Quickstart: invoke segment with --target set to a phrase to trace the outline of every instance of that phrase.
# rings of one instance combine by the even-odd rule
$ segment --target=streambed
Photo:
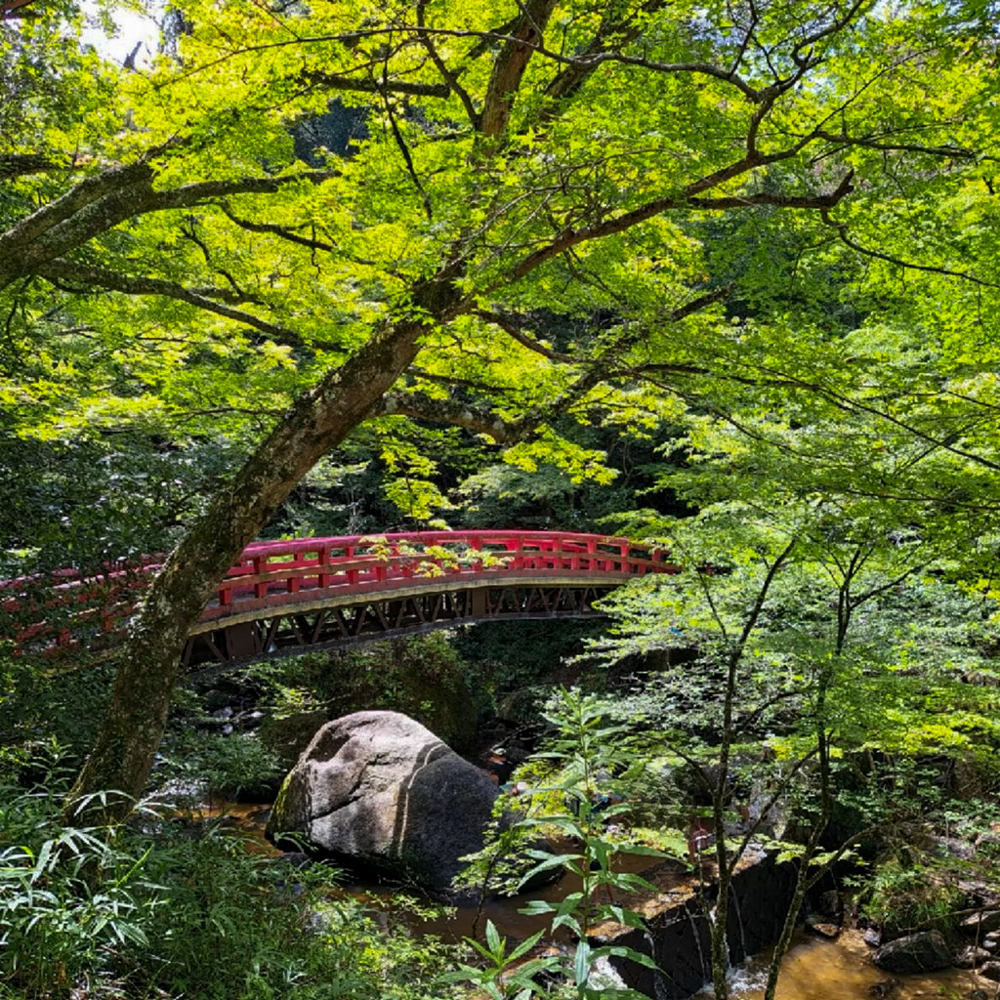
[[[856,1000],[885,996],[893,1000],[968,1000],[979,989],[992,999],[997,987],[969,970],[949,969],[921,975],[891,976],[875,967],[870,960],[871,950],[859,932],[846,930],[834,941],[804,933],[798,936],[783,963],[776,1000]],[[415,933],[435,935],[446,941],[458,941],[492,920],[502,935],[518,940],[546,927],[545,917],[527,917],[518,912],[530,899],[558,900],[574,888],[565,878],[559,882],[515,899],[497,899],[487,902],[481,911],[475,906],[456,907],[450,915],[425,919],[411,913],[404,918]],[[224,816],[260,850],[280,854],[262,838],[267,815],[267,806],[218,804],[197,812],[206,819]],[[769,956],[766,952],[750,958],[732,973],[731,996],[736,1000],[762,1000]],[[371,900],[373,906],[391,905],[391,898],[400,889],[356,883],[342,885],[342,891]],[[696,993],[696,1000],[710,1000],[711,988]],[[688,877],[679,870],[676,875],[678,886]]]
[[[846,930],[835,941],[804,934],[798,936],[784,959],[777,992],[777,1000],[861,1000],[883,996],[891,1000],[969,1000],[975,990],[980,989],[992,1000],[998,985],[978,976],[971,970],[949,969],[917,975],[891,975],[875,967],[870,961],[871,949],[858,931]],[[751,958],[732,974],[730,995],[734,1000],[762,1000],[770,955],[764,954]],[[709,987],[697,994],[695,1000],[710,1000],[712,993]]]

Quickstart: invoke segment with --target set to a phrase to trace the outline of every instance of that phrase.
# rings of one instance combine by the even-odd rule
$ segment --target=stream
[[[966,1000],[978,989],[985,989],[987,998],[993,999],[997,985],[978,976],[971,970],[950,969],[919,975],[890,975],[871,964],[869,956],[872,950],[864,941],[859,931],[847,930],[834,940],[800,934],[783,960],[776,1000],[857,1000],[884,996],[894,1000],[926,1000],[933,997],[942,1000]],[[735,1000],[763,1000],[769,955],[757,955],[733,972],[730,994]],[[712,993],[710,987],[696,995],[696,1000],[710,1000]],[[888,983],[896,983],[892,988],[879,988]]]
[[[871,950],[858,931],[846,930],[835,941],[800,932],[783,961],[776,1000],[865,1000],[884,996],[893,1000],[968,1000],[973,996],[991,1000],[998,996],[997,986],[970,970],[950,969],[919,975],[890,975],[870,963]],[[527,917],[518,912],[531,899],[559,900],[574,888],[565,877],[558,882],[512,899],[493,899],[480,910],[474,906],[454,907],[446,915],[423,920],[415,915],[405,920],[416,934],[433,934],[446,941],[457,941],[474,933],[478,922],[479,933],[489,918],[502,935],[520,940],[547,926],[546,917]],[[223,819],[247,838],[249,848],[277,856],[281,854],[264,839],[263,830],[269,810],[267,805],[218,803],[195,811],[201,819]],[[733,1000],[762,1000],[770,956],[764,952],[733,970],[729,992]],[[399,888],[345,883],[339,889],[370,901],[375,906],[386,906]],[[695,1000],[710,1000],[712,994],[710,987],[697,994]]]

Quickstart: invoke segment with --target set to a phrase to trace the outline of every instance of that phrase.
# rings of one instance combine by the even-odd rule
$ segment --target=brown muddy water
[[[1000,1000],[999,986],[967,970],[950,969],[922,975],[891,975],[876,968],[870,961],[872,951],[859,932],[848,930],[833,941],[804,933],[798,936],[783,961],[776,1000],[864,1000],[885,995],[892,1000],[967,1000],[975,995]],[[457,941],[483,931],[486,920],[491,920],[502,935],[519,940],[547,926],[546,917],[527,917],[517,911],[532,899],[557,902],[578,887],[565,877],[558,882],[517,898],[488,901],[481,910],[475,906],[451,907],[446,914],[429,918],[407,913],[403,919],[415,933],[435,935],[446,941]],[[219,820],[243,834],[252,850],[277,856],[281,854],[264,839],[263,832],[269,810],[269,806],[217,803],[194,811],[203,820]],[[732,972],[729,995],[735,1000],[762,1000],[770,956],[764,953],[751,959]],[[371,903],[373,909],[391,906],[391,898],[404,889],[341,882],[338,889]],[[710,1000],[712,993],[710,987],[696,995],[695,1000]],[[649,866],[649,859],[636,859],[635,871]],[[678,884],[689,876],[678,870],[676,877]]]
[[[806,935],[799,936],[783,960],[776,1000],[861,1000],[884,995],[895,1000],[968,1000],[976,989],[983,990],[990,1000],[996,996],[997,984],[978,976],[970,970],[949,969],[920,975],[891,975],[875,967],[870,960],[871,950],[858,931],[845,931],[834,941]],[[768,954],[753,958],[734,971],[731,978],[730,995],[734,1000],[762,1000],[769,961]],[[709,1000],[713,994],[709,988],[696,995],[698,1000]]]

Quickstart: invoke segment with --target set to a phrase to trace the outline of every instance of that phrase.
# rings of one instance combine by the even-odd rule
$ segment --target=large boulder
[[[433,891],[444,892],[462,866],[459,857],[479,850],[498,790],[485,773],[464,760],[422,725],[397,712],[365,710],[327,723],[318,731],[283,784],[265,832],[274,843],[301,844],[312,854],[327,857],[354,869],[375,870],[401,879],[412,880]]]
[[[894,940],[881,946],[874,954],[873,961],[881,969],[895,973],[914,973],[939,970],[952,965],[953,954],[943,936],[938,931],[923,931]]]

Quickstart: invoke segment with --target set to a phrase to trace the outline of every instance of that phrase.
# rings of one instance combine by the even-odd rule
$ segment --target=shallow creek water
[[[984,989],[991,999],[997,986],[967,970],[949,969],[921,975],[893,976],[875,967],[870,960],[871,950],[858,931],[845,931],[834,941],[806,935],[799,936],[784,959],[777,991],[777,1000],[862,1000],[878,995],[872,988],[892,980],[899,984],[886,994],[893,1000],[967,1000],[975,989]],[[740,1000],[762,1000],[770,956],[762,955],[751,959],[733,973],[731,984],[731,996]],[[697,1000],[707,1000],[713,995],[709,989],[697,994]]]
[[[804,933],[798,935],[783,962],[776,1000],[865,1000],[879,994],[871,989],[894,978],[897,984],[888,994],[892,1000],[968,1000],[974,990],[983,990],[990,999],[998,996],[996,985],[967,970],[950,969],[924,975],[892,976],[876,968],[870,961],[871,950],[858,931],[846,931],[833,941]],[[566,878],[536,891],[510,899],[490,900],[480,912],[476,906],[456,907],[450,915],[425,920],[412,915],[406,921],[415,933],[436,935],[445,940],[457,941],[483,928],[487,919],[492,920],[501,934],[519,940],[547,926],[544,917],[528,918],[517,911],[533,898],[557,901],[576,888]],[[222,819],[247,836],[252,849],[277,855],[281,854],[264,839],[263,830],[269,810],[267,805],[239,805],[224,803],[196,811],[202,819]],[[769,959],[766,954],[750,959],[732,973],[730,995],[736,1000],[762,1000]],[[401,890],[348,883],[341,890],[371,901],[375,908]],[[697,994],[697,1000],[710,1000],[712,994],[710,988]]]

